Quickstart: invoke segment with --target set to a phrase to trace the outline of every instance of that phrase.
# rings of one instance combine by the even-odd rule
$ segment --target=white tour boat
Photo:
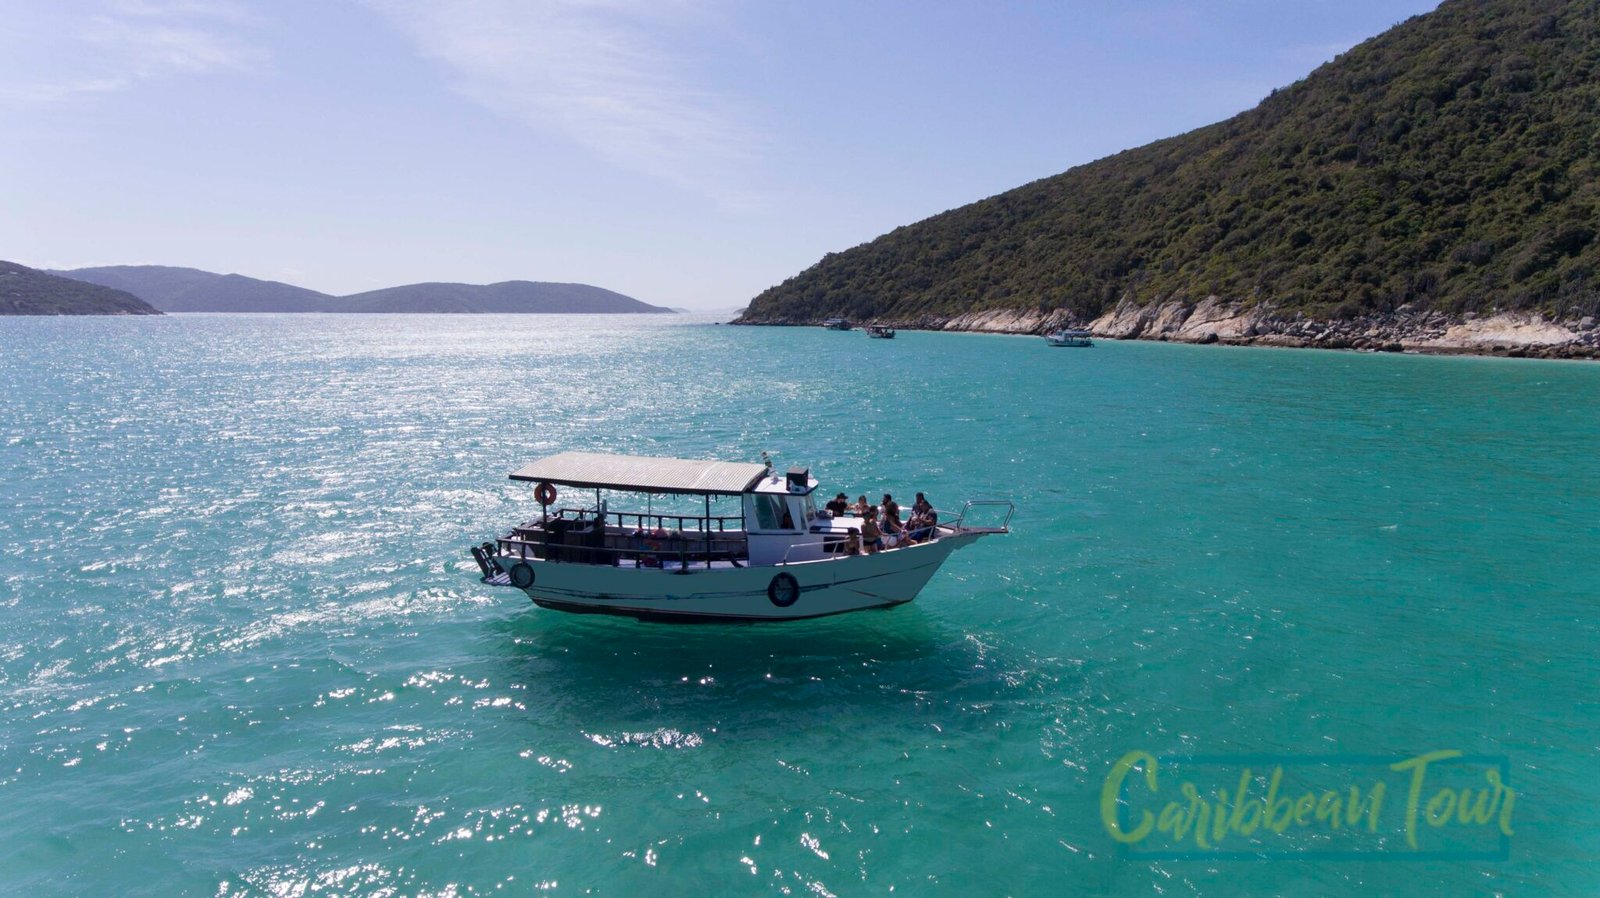
[[[803,469],[775,473],[769,464],[710,461],[568,452],[531,462],[510,475],[512,480],[534,483],[540,514],[497,540],[471,549],[488,584],[520,588],[540,607],[573,612],[618,614],[643,619],[686,621],[746,621],[808,618],[910,602],[952,552],[987,534],[1008,533],[1013,504],[1004,500],[968,501],[959,513],[920,531],[921,541],[904,540],[876,552],[852,554],[851,529],[860,530],[864,520],[847,513],[836,517],[816,507],[813,496],[818,483]],[[647,509],[610,510],[609,493],[632,493],[653,507],[654,496],[672,496],[679,505],[676,514]],[[712,501],[737,499],[737,512],[713,515]],[[995,518],[988,527],[968,522],[974,508]],[[696,498],[704,507],[683,514],[683,505]],[[561,487],[584,497],[577,502],[562,496]]]

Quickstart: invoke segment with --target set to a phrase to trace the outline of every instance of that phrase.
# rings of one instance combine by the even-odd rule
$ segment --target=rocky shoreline
[[[1026,334],[1045,334],[1064,327],[1087,329],[1097,338],[1150,340],[1206,344],[1245,345],[1542,358],[1600,359],[1600,327],[1593,316],[1558,323],[1531,313],[1451,316],[1437,311],[1402,309],[1392,313],[1334,320],[1308,318],[1299,313],[1283,314],[1265,306],[1244,308],[1212,297],[1195,304],[1176,301],[1140,306],[1126,300],[1094,320],[1078,319],[1063,311],[1048,313],[1011,310],[977,311],[949,318],[926,316],[911,320],[883,319],[875,322],[906,329]],[[810,324],[819,322],[741,320],[737,324]]]

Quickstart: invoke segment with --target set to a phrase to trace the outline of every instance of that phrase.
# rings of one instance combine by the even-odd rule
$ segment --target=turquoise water
[[[902,332],[894,342],[814,329],[735,328],[656,318],[172,316],[160,319],[0,319],[0,892],[31,895],[602,894],[704,895],[1592,894],[1600,889],[1600,664],[1600,365],[1116,343],[1063,351],[1034,338]],[[532,456],[578,448],[808,464],[830,492],[1014,499],[1014,532],[957,553],[913,605],[793,625],[687,627],[559,615],[479,583],[465,548],[531,511],[531,493],[504,476]],[[1382,762],[1448,748],[1501,759],[1516,796],[1509,827],[1428,831],[1415,851],[1390,827],[1359,838],[1302,827],[1248,841],[1250,859],[1154,838],[1121,847],[1102,820],[1101,790],[1116,760],[1138,749],[1199,776],[1206,755],[1226,786],[1241,764],[1310,758],[1323,785],[1383,777]],[[1136,776],[1124,790],[1119,827],[1162,807]]]

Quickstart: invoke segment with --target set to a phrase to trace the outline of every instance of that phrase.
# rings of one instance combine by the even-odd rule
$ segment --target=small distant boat
[[[851,324],[846,318],[827,318],[822,325],[826,329],[845,331],[851,330]]]
[[[1093,345],[1090,331],[1065,329],[1045,336],[1051,346],[1060,347],[1089,347]]]
[[[866,331],[869,337],[884,339],[893,339],[896,334],[895,329],[885,325],[880,325],[874,324],[866,327]]]
[[[883,550],[854,546],[865,520],[849,514],[834,516],[814,504],[817,483],[803,467],[778,473],[767,463],[708,461],[569,452],[531,462],[510,475],[512,480],[534,483],[540,512],[494,541],[470,548],[487,584],[520,589],[539,607],[567,612],[616,614],[646,620],[699,621],[771,621],[814,617],[911,602],[952,552],[988,535],[1007,533],[1014,508],[1010,500],[969,500],[956,515],[932,512],[915,542],[886,535]],[[649,507],[650,497],[666,494],[703,502],[703,510],[668,513]],[[606,496],[626,493],[647,504],[645,509],[611,510]],[[713,513],[712,499],[733,499],[737,506],[727,512]],[[968,519],[974,509],[992,525],[981,526]],[[558,500],[557,485],[571,489],[570,498]]]

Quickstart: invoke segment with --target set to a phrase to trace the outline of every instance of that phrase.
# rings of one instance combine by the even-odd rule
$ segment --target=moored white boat
[[[1091,332],[1084,330],[1065,329],[1046,335],[1045,339],[1053,346],[1060,347],[1092,347]]]
[[[861,530],[863,519],[847,514],[835,517],[816,507],[813,498],[817,483],[805,469],[776,473],[767,464],[707,461],[569,452],[532,462],[510,475],[513,480],[537,483],[535,497],[543,506],[538,518],[519,525],[494,542],[472,549],[488,584],[520,588],[541,608],[675,621],[746,621],[808,618],[911,602],[950,554],[985,535],[1008,532],[1013,505],[1006,500],[968,501],[957,516],[922,529],[920,541],[905,540],[875,553],[850,554],[851,529]],[[703,513],[610,510],[608,496],[617,493],[703,499]],[[712,500],[736,499],[738,512],[712,515]],[[977,526],[968,518],[987,511],[1000,518],[991,526]],[[561,498],[562,489],[585,496],[578,504]]]
[[[873,324],[867,326],[866,330],[869,337],[884,339],[893,339],[896,333],[894,328],[886,325]]]

